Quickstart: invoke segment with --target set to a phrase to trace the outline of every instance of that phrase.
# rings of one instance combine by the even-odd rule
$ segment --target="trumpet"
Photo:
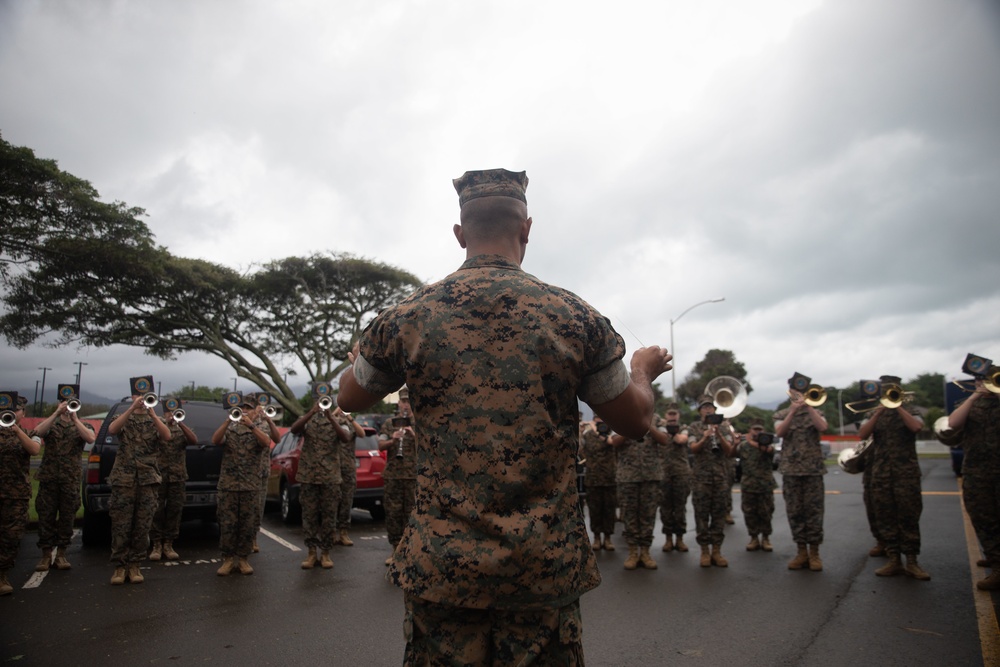
[[[237,407],[231,409],[228,416],[229,420],[235,422],[241,422],[243,417],[243,412],[241,408]]]
[[[81,409],[82,405],[78,399],[73,398],[67,401],[67,411],[73,413],[77,412]]]
[[[280,414],[280,410],[272,405],[267,405],[264,412],[267,417],[272,419],[276,417]]]
[[[13,426],[17,420],[15,411],[6,411],[0,412],[0,428],[8,428]]]
[[[182,409],[176,409],[172,414],[174,421],[178,423],[183,422],[186,417],[186,412]]]
[[[803,400],[806,405],[810,407],[818,407],[825,403],[827,396],[826,390],[821,385],[813,384],[808,386],[802,394]],[[794,398],[793,390],[788,390],[788,397]]]
[[[334,402],[330,396],[325,395],[319,399],[318,403],[320,410],[325,411],[329,410],[333,406]]]
[[[152,408],[156,406],[159,402],[157,394],[153,392],[148,392],[143,397],[143,405],[147,408]]]

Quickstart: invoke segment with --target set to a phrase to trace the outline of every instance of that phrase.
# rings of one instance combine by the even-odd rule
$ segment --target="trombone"
[[[843,404],[851,411],[857,414],[871,411],[881,406],[890,409],[895,409],[899,407],[904,403],[913,399],[914,392],[909,392],[903,391],[900,385],[894,384],[886,384],[881,387],[880,395],[876,398],[869,398]]]
[[[821,385],[813,384],[808,386],[802,394],[803,400],[806,405],[810,407],[818,407],[825,403],[827,399],[827,392]],[[789,390],[788,393],[789,398],[794,398],[793,390]]]

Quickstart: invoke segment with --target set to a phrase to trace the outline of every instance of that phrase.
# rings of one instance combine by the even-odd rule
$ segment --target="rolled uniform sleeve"
[[[356,358],[354,365],[355,378],[360,386],[370,393],[377,395],[384,395],[396,391],[404,384],[404,380],[390,373],[380,370],[366,360],[362,354]]]
[[[625,391],[630,382],[630,377],[624,363],[620,359],[615,362],[596,372],[585,377],[578,393],[579,398],[589,405],[599,405],[615,399]]]

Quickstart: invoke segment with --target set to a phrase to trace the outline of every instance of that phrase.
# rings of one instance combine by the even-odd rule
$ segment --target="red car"
[[[301,519],[301,507],[299,503],[299,484],[296,477],[303,436],[293,434],[289,430],[271,450],[271,463],[267,494],[267,500],[279,503],[282,519],[287,523],[298,523]],[[365,436],[355,440],[355,455],[357,484],[352,507],[367,510],[375,520],[384,520],[385,514],[383,503],[384,489],[383,473],[385,466],[385,454],[378,451],[377,433],[373,428],[365,427]]]

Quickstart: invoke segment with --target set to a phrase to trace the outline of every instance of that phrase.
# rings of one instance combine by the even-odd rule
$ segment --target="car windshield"
[[[376,435],[365,435],[367,436],[357,438],[355,441],[355,451],[369,451],[378,449],[378,439]]]

